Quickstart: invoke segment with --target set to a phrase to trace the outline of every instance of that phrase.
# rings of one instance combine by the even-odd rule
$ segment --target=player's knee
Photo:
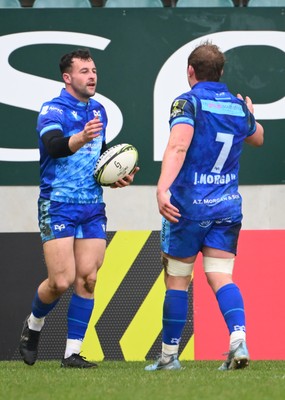
[[[168,256],[163,255],[162,258],[162,263],[166,273],[171,276],[182,277],[187,277],[191,276],[193,271],[194,263],[187,263],[171,258],[166,257]]]
[[[93,293],[95,288],[96,283],[96,279],[87,279],[84,283],[84,287],[87,292],[89,293]]]
[[[203,264],[205,273],[217,272],[221,273],[230,274],[232,275],[233,271],[235,258],[227,258],[227,259],[211,257],[204,256],[203,259]]]
[[[93,293],[95,288],[97,277],[97,273],[93,272],[95,273],[89,275],[83,279],[83,283],[84,289],[85,289],[87,293]]]
[[[62,277],[54,280],[49,283],[50,290],[55,294],[57,295],[61,295],[67,291],[72,284],[74,282],[70,280],[65,278],[66,277]]]

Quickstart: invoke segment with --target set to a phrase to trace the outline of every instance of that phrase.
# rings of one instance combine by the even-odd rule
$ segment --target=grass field
[[[150,372],[144,371],[145,362],[133,362],[105,361],[100,363],[98,369],[84,370],[60,369],[58,361],[39,361],[32,367],[27,366],[21,362],[15,361],[2,361],[0,365],[0,399],[7,400],[69,400],[73,399],[86,400],[92,399],[109,400],[169,400],[214,400],[218,399],[225,400],[280,400],[285,398],[285,361],[252,361],[248,369],[226,372],[216,371],[221,362],[215,361],[198,361],[182,362],[184,369],[179,371],[168,371]]]

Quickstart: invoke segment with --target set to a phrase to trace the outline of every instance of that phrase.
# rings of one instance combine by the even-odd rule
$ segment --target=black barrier
[[[24,319],[30,311],[31,305],[36,288],[46,274],[39,234],[35,233],[0,233],[0,242],[1,265],[0,272],[1,311],[0,360],[21,360],[18,345]],[[155,283],[162,272],[159,250],[159,232],[148,232],[145,240],[143,240],[141,249],[135,257],[133,264],[125,266],[126,272],[115,293],[108,301],[107,306],[102,313],[95,326],[89,326],[90,331],[95,329],[100,345],[100,352],[94,355],[95,359],[100,359],[111,360],[125,360],[120,342],[126,331],[135,323],[134,319],[140,308],[152,292]],[[61,299],[56,308],[48,315],[42,332],[38,355],[40,360],[61,359],[64,353],[66,337],[66,318],[69,300],[72,292],[71,288]],[[180,345],[181,353],[193,336],[193,290],[190,286],[188,321]],[[161,334],[159,330],[154,340],[150,341],[143,358],[154,358],[161,350]],[[140,330],[141,339],[154,329],[145,314]],[[117,233],[109,232],[107,252],[109,247]],[[131,231],[124,234],[124,239],[137,234]],[[114,259],[119,257],[116,247],[111,250],[114,254]],[[164,290],[160,285],[159,297],[164,297]],[[157,298],[158,305],[162,310],[162,302]],[[108,280],[114,280],[115,276],[109,275]],[[140,359],[141,355],[134,354],[134,358]],[[90,348],[94,347],[95,343],[90,342]],[[87,357],[90,351],[86,349]],[[95,295],[95,309],[97,299]],[[100,283],[100,274],[97,282]],[[161,324],[160,319],[157,324]]]

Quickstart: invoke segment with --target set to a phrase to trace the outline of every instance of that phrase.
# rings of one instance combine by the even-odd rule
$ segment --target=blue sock
[[[32,307],[32,311],[33,315],[37,318],[42,318],[46,316],[56,305],[58,303],[59,299],[58,299],[53,302],[49,304],[46,304],[41,301],[38,294],[38,291],[37,291],[33,300]]]
[[[245,316],[243,299],[239,289],[233,282],[222,287],[217,291],[216,296],[219,306],[224,318],[228,328],[230,334],[235,331],[240,330],[245,331]]]
[[[162,339],[163,343],[170,345],[178,345],[181,339],[182,332],[185,325],[187,319],[188,305],[188,295],[187,291],[177,290],[167,290],[165,296],[163,308],[163,328]]]
[[[67,334],[68,339],[72,339],[83,340],[86,332],[87,328],[92,312],[94,305],[94,299],[87,299],[79,296],[75,294],[73,294],[70,301],[67,318],[68,318],[68,336]]]

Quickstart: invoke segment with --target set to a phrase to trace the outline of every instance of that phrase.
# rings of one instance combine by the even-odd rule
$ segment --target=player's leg
[[[206,244],[203,249],[203,258],[204,268],[208,282],[216,296],[221,312],[227,325],[230,336],[230,345],[229,356],[227,360],[220,369],[224,370],[242,368],[248,365],[249,357],[246,345],[246,329],[244,304],[241,292],[232,279],[236,250],[236,246],[240,229],[240,221],[226,221],[214,225],[205,240]]]
[[[145,369],[149,371],[168,369],[181,369],[178,359],[179,345],[184,327],[187,321],[188,305],[188,288],[192,278],[192,273],[195,259],[199,249],[199,244],[194,240],[191,245],[188,241],[189,235],[192,236],[191,231],[196,231],[195,225],[189,225],[189,221],[181,219],[178,224],[170,224],[165,220],[163,220],[162,238],[162,261],[164,266],[166,291],[163,306],[162,337],[162,351],[160,356],[154,364],[148,365]],[[186,254],[196,254],[187,258]],[[171,242],[168,240],[171,236]]]
[[[97,365],[86,360],[81,357],[80,353],[83,341],[94,306],[94,290],[97,277],[97,273],[103,262],[107,242],[103,239],[75,239],[75,246],[76,270],[76,276],[74,286],[74,292],[71,298],[67,315],[68,325],[67,340],[64,358],[62,361],[62,367],[68,367],[83,368],[96,367]]]
[[[75,262],[73,249],[75,228],[72,209],[70,205],[39,198],[38,209],[39,226],[43,245],[44,256],[48,274],[48,278],[41,283],[34,297],[31,314],[25,319],[20,341],[20,352],[25,363],[29,365],[33,365],[37,358],[37,352],[40,335],[41,330],[43,326],[45,317],[56,305],[61,294],[65,292],[75,279]]]
[[[163,305],[162,334],[162,350],[160,355],[154,364],[149,365],[145,368],[147,371],[162,370],[169,370],[182,369],[178,359],[179,345],[184,327],[187,321],[188,305],[188,288],[191,281],[195,257],[180,259],[175,259],[164,253],[162,255],[165,274],[165,279],[166,291]]]
[[[105,230],[106,220],[104,208],[90,205],[89,207],[84,207],[84,211],[87,215],[87,221],[85,221],[83,216],[83,223],[78,226],[76,232],[76,237],[74,245],[74,249],[76,268],[76,275],[74,285],[74,292],[70,301],[67,318],[68,322],[68,328],[65,354],[61,364],[62,367],[81,368],[86,368],[95,367],[98,365],[84,359],[80,354],[82,344],[94,306],[94,290],[97,278],[97,273],[103,262],[106,248],[106,235]]]
[[[43,327],[45,318],[50,311],[55,307],[61,295],[68,289],[75,279],[75,262],[73,254],[73,246],[74,240],[73,237],[54,239],[44,243],[43,247],[45,260],[49,277],[43,281],[39,286],[34,297],[31,314],[26,318],[21,336],[20,345],[20,352],[25,363],[29,365],[33,365],[37,358],[38,346],[40,337],[40,333]]]

